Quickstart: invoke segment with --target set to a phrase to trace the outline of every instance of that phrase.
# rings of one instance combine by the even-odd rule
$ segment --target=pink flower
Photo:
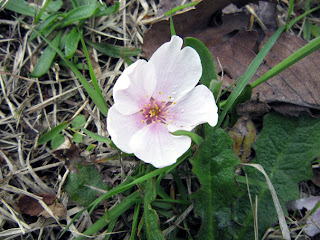
[[[172,36],[171,41],[162,45],[152,56],[148,62],[144,60],[139,60],[129,66],[124,71],[117,81],[113,89],[114,105],[110,108],[107,118],[107,129],[115,145],[124,152],[129,153],[134,153],[136,157],[159,168],[171,165],[191,146],[191,139],[186,136],[175,136],[170,133],[179,130],[190,131],[200,124],[207,122],[212,126],[216,125],[218,120],[217,107],[213,95],[209,89],[203,85],[196,86],[202,74],[202,68],[200,59],[196,51],[190,47],[186,47],[182,49],[183,40],[177,36]]]

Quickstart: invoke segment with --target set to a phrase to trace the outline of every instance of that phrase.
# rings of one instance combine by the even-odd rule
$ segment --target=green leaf
[[[51,146],[52,150],[54,150],[58,148],[59,146],[65,142],[65,138],[64,135],[60,134],[56,135],[51,141]]]
[[[138,55],[141,51],[140,49],[136,48],[130,48],[117,46],[109,44],[97,43],[91,42],[91,41],[86,39],[85,41],[92,47],[94,48],[98,51],[108,56],[118,58],[122,57],[124,55],[128,57],[130,57]]]
[[[33,5],[29,5],[28,2],[29,1],[21,0],[11,0],[7,1],[0,1],[5,3],[5,9],[18,13],[24,15],[28,16],[33,17],[40,11],[39,9],[34,7]],[[47,14],[43,14],[42,17],[45,18],[49,16]],[[0,2],[0,6],[2,7],[3,6]]]
[[[76,131],[73,135],[73,139],[72,137],[73,142],[78,143],[82,143],[83,141],[83,135],[77,132]]]
[[[120,4],[119,2],[114,2],[114,5],[110,7],[106,7],[103,9],[100,8],[98,12],[95,15],[96,17],[107,16],[115,13],[118,12]]]
[[[38,78],[47,73],[52,64],[53,61],[56,55],[56,52],[49,44],[41,55],[34,69],[30,75],[30,76],[34,78]],[[61,38],[62,32],[59,32],[56,37],[52,40],[51,44],[56,47],[58,47]]]
[[[39,138],[38,143],[40,145],[45,143],[51,140],[55,137],[63,130],[69,125],[70,121],[65,121],[67,122],[64,122],[51,129],[51,130],[46,133]]]
[[[89,136],[95,140],[99,142],[108,143],[106,144],[111,144],[112,142],[111,140],[103,136],[101,136],[88,130],[83,128],[82,131]]]
[[[306,116],[298,118],[289,117],[274,113],[270,113],[264,117],[263,128],[254,147],[256,154],[256,158],[251,162],[260,164],[268,175],[276,191],[283,210],[285,211],[284,204],[289,201],[294,200],[299,198],[298,183],[312,178],[312,174],[311,161],[315,158],[320,156],[320,120]],[[258,187],[250,186],[252,196],[258,195],[258,212],[259,240],[262,235],[277,219],[277,215],[273,203],[272,198],[267,187]],[[241,212],[246,212],[245,218],[241,213],[239,222],[247,226],[239,228],[239,239],[252,239],[253,226],[252,212],[247,195],[241,201],[238,207]],[[251,168],[246,167],[245,170],[250,178],[265,181],[263,175],[259,172]],[[244,185],[244,193],[248,190]]]
[[[86,123],[86,119],[84,115],[79,115],[75,117],[72,122],[72,127],[76,129],[82,128],[85,124]]]
[[[78,44],[80,40],[80,34],[77,28],[78,27],[73,27],[72,31],[67,35],[65,45],[65,54],[66,58],[67,58],[71,59],[69,58],[73,57],[73,56],[76,51],[78,47]]]
[[[46,36],[47,35],[53,30],[54,30],[57,25],[56,22],[59,16],[61,16],[61,14],[60,13],[56,13],[51,15],[42,22],[36,29],[44,35]],[[32,33],[29,38],[28,41],[31,41],[35,39],[38,35],[36,32],[32,32]]]
[[[194,38],[186,38],[185,41],[185,45],[193,48],[196,50],[200,57],[202,66],[202,75],[200,81],[204,85],[209,88],[210,87],[210,83],[212,80],[216,80],[218,79],[217,74],[215,69],[215,65],[211,54],[207,47],[199,40]]]
[[[157,212],[153,209],[152,208],[151,203],[155,200],[156,196],[156,190],[155,183],[153,179],[149,179],[145,182],[144,187],[144,215],[146,235],[148,240],[156,240],[160,239],[162,240],[164,239],[161,232],[159,224],[159,218]]]
[[[82,20],[84,20],[91,17],[96,13],[98,9],[99,3],[95,4],[85,5],[74,9],[66,14],[64,18],[62,19],[60,27],[64,27],[69,25],[75,22]]]
[[[192,2],[179,6],[173,8],[167,12],[166,11],[165,16],[169,16],[177,12],[178,11],[182,10],[189,7],[197,5],[200,2],[198,1],[194,2]]]
[[[201,184],[201,188],[191,196],[195,201],[195,214],[201,217],[202,224],[198,232],[197,239],[227,239],[228,234],[232,231],[231,220],[231,211],[230,207],[238,193],[238,188],[234,179],[235,178],[234,169],[239,162],[238,158],[234,154],[232,149],[233,143],[232,139],[221,129],[219,127],[218,129],[209,131],[207,137],[197,151],[197,155],[190,160],[193,166],[193,171],[197,176]]]
[[[202,137],[193,132],[182,130],[178,130],[174,132],[173,131],[172,135],[179,136],[187,136],[191,138],[199,147],[200,145],[203,141]]]
[[[83,234],[88,235],[90,236],[103,228],[109,224],[109,226],[114,224],[121,215],[136,203],[141,203],[142,199],[138,191],[135,191],[135,192],[131,194],[127,197],[121,200],[122,201],[108,211],[85,231]],[[74,239],[77,240],[85,239],[85,237],[81,235]],[[112,235],[107,235],[106,238],[107,240],[107,237]],[[107,229],[110,230],[110,228]]]
[[[78,171],[69,173],[66,186],[66,190],[69,195],[71,199],[75,201],[81,205],[86,206],[96,199],[99,192],[89,187],[90,186],[101,189],[106,190],[110,188],[107,184],[103,183],[102,178],[93,165],[81,166],[76,166]]]

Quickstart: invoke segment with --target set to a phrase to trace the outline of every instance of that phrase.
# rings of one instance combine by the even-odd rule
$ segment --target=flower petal
[[[132,153],[132,151],[129,143],[133,135],[145,126],[146,124],[141,122],[145,117],[139,113],[137,113],[130,115],[124,115],[118,112],[114,105],[108,110],[107,123],[107,130],[111,137],[113,142],[118,148],[124,152],[128,153]]]
[[[176,162],[176,161],[182,154],[188,150],[191,145],[191,138],[184,136],[174,136],[169,133],[166,125],[162,124],[149,124],[136,133],[132,138],[130,142],[130,145],[133,152],[137,157],[147,163],[151,163],[155,168],[160,168],[171,165]]]
[[[175,101],[181,97],[194,88],[200,79],[202,72],[202,68],[200,58],[196,51],[190,47],[186,47],[181,50],[182,45],[183,41],[180,37],[176,36],[172,36],[171,41],[164,44],[153,54],[148,62],[153,64],[155,68],[157,80],[157,85],[153,96],[156,100],[160,97],[158,92],[161,92],[161,100],[168,101],[170,96],[171,101]]]
[[[139,60],[127,67],[117,81],[114,87],[113,91],[113,95],[115,102],[115,108],[121,113],[127,115],[135,113],[141,110],[146,102],[148,102],[151,97],[153,92],[156,85],[156,78],[154,69],[152,64],[148,63],[144,60]]]
[[[176,102],[176,104],[172,104],[168,107],[169,115],[173,117],[166,121],[169,123],[168,128],[171,133],[178,130],[183,130],[190,131],[198,125],[207,122],[212,126],[216,125],[218,121],[218,115],[217,111],[218,109],[216,104],[212,92],[208,88],[203,85],[198,85],[200,86],[195,87],[192,91],[183,98]],[[171,120],[174,123],[170,123]]]

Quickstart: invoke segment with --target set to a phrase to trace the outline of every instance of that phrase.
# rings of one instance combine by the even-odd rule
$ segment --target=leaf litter
[[[78,109],[82,108],[87,120],[86,128],[103,136],[108,137],[103,120],[93,104],[87,100],[87,96],[74,76],[70,72],[56,64],[51,67],[48,74],[40,79],[34,79],[26,77],[33,69],[33,65],[27,60],[33,60],[43,42],[38,38],[36,43],[29,43],[25,34],[28,29],[14,20],[7,21],[11,13],[4,11],[1,34],[6,36],[0,46],[2,50],[1,57],[1,73],[0,123],[1,129],[0,161],[1,167],[0,178],[2,190],[0,196],[3,204],[0,209],[4,216],[1,220],[5,227],[0,236],[10,239],[27,234],[23,237],[36,235],[38,239],[55,239],[58,235],[52,230],[58,226],[59,231],[68,224],[73,216],[83,208],[70,200],[69,196],[63,191],[69,171],[65,166],[72,165],[72,161],[68,163],[68,159],[80,160],[84,163],[100,162],[94,166],[113,187],[122,182],[133,173],[136,166],[116,155],[113,149],[88,137],[83,138],[84,145],[97,144],[93,153],[85,153],[83,145],[66,159],[65,152],[61,152],[59,161],[47,146],[34,146],[34,141],[44,129],[50,129],[71,118]],[[177,33],[182,36],[188,36],[189,32],[204,42],[212,50],[215,62],[218,56],[224,72],[224,82],[230,81],[228,86],[241,75],[257,52],[261,41],[259,33],[242,31],[241,29],[248,26],[249,15],[235,13],[234,16],[222,16],[222,26],[220,22],[221,14],[211,15],[233,1],[217,1],[216,5],[204,1],[198,5],[202,12],[191,11],[174,17]],[[144,35],[148,28],[147,24],[155,22],[162,13],[155,2],[140,0],[136,1],[122,1],[119,13],[87,23],[86,30],[99,36],[91,37],[90,41],[99,41],[103,38],[108,43],[138,48],[144,42],[145,57],[154,51],[150,47],[157,48],[161,38],[167,40],[170,34],[167,22],[157,30],[156,22],[152,27],[154,33],[161,32],[161,37],[148,33]],[[125,66],[124,60],[115,58],[107,58],[98,51],[92,48],[90,58],[95,64],[96,71],[100,74],[99,81],[109,106],[113,104],[111,96],[113,84]],[[306,92],[314,90],[309,88],[300,93],[288,93],[285,97],[273,96],[267,92],[278,88],[274,85],[259,92],[259,97],[269,104],[287,103],[309,108],[318,108],[319,103],[316,95],[306,96]],[[265,62],[264,70],[272,67],[276,60],[281,59],[306,43],[288,34],[280,41],[281,56],[276,52],[271,55],[269,61]],[[78,220],[70,226],[69,236],[63,235],[67,239],[71,239],[82,233],[93,221],[85,211]],[[217,212],[215,218],[204,216],[214,222],[231,214],[229,207],[234,196],[230,194],[230,198],[226,200],[226,207]],[[289,78],[299,82],[304,77],[302,69],[297,69],[295,74],[281,76],[280,82]],[[19,203],[19,195],[21,203],[20,209],[26,209],[24,214],[41,215],[38,219],[29,218],[16,212],[12,207]],[[236,64],[222,58],[230,50],[237,53],[236,57],[231,54],[236,60]],[[233,223],[221,221],[217,228],[232,231]],[[201,194],[208,194],[202,189],[193,195],[197,201],[201,201]],[[221,168],[229,168],[235,165],[236,159],[229,157],[230,165],[221,165]],[[202,204],[195,209],[196,213],[202,215],[206,205]],[[47,195],[59,199],[59,202],[50,203],[45,200]],[[114,198],[103,206],[115,207],[118,199]],[[218,28],[217,32],[206,27],[208,22]],[[111,156],[116,156],[117,161],[103,161]],[[45,205],[32,209],[39,201],[43,201]],[[237,49],[236,46],[245,41],[247,46]],[[310,67],[312,60],[308,60],[302,67]],[[188,188],[195,187],[187,177]],[[65,136],[72,137],[71,131],[64,131]],[[309,78],[320,79],[315,75],[305,77],[309,82]],[[124,223],[119,219],[117,231]],[[30,199],[30,207],[26,203],[22,199]],[[252,154],[245,150],[245,159]],[[233,180],[230,176],[225,178],[226,182]],[[59,218],[64,215],[65,208],[66,215],[61,222]],[[218,55],[219,48],[226,51]],[[261,151],[262,147],[255,147],[256,151]],[[216,144],[208,139],[207,144]],[[252,147],[252,138],[248,146]],[[40,229],[40,234],[34,233]],[[165,6],[165,1],[160,1]],[[83,58],[83,53],[78,56]],[[16,39],[10,43],[10,39]],[[230,140],[226,140],[230,146]],[[123,238],[129,235],[123,234]],[[241,34],[246,37],[240,38]]]

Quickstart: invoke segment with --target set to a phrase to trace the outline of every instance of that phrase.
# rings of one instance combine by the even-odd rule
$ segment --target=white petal
[[[174,164],[179,157],[188,150],[191,145],[191,138],[184,136],[174,136],[169,133],[166,125],[156,123],[158,124],[150,124],[145,127],[136,133],[132,138],[130,142],[130,145],[133,152],[137,157],[147,163],[151,163],[155,168],[160,168]]]
[[[115,84],[113,91],[113,95],[115,102],[115,108],[121,113],[127,115],[135,113],[141,110],[146,102],[148,102],[154,90],[156,85],[156,81],[155,72],[153,66],[144,60],[139,60],[132,64],[127,68],[126,68]]]
[[[216,104],[212,92],[208,88],[203,85],[200,85],[195,88],[183,98],[176,102],[176,104],[171,104],[168,108],[169,113],[168,115],[173,117],[168,119],[171,120],[166,122],[169,123],[168,128],[171,133],[178,130],[183,130],[190,131],[198,125],[207,122],[212,126],[216,125],[218,121],[218,115],[217,111],[218,109]],[[173,121],[173,123],[169,122]]]
[[[112,140],[117,147],[124,152],[128,153],[132,153],[132,151],[129,143],[133,135],[145,126],[146,124],[141,122],[145,117],[139,113],[137,113],[130,115],[124,115],[118,112],[116,108],[113,106],[108,110],[107,123],[107,130],[110,135]]]
[[[153,54],[149,61],[149,62],[153,64],[155,68],[157,80],[157,85],[153,97],[158,98],[158,93],[161,92],[161,100],[168,101],[170,96],[172,101],[176,101],[177,99],[181,97],[194,88],[199,81],[202,74],[202,69],[200,57],[194,49],[190,47],[186,47],[181,50],[181,48],[183,41],[180,37],[176,36],[172,36],[171,41],[164,44]]]

